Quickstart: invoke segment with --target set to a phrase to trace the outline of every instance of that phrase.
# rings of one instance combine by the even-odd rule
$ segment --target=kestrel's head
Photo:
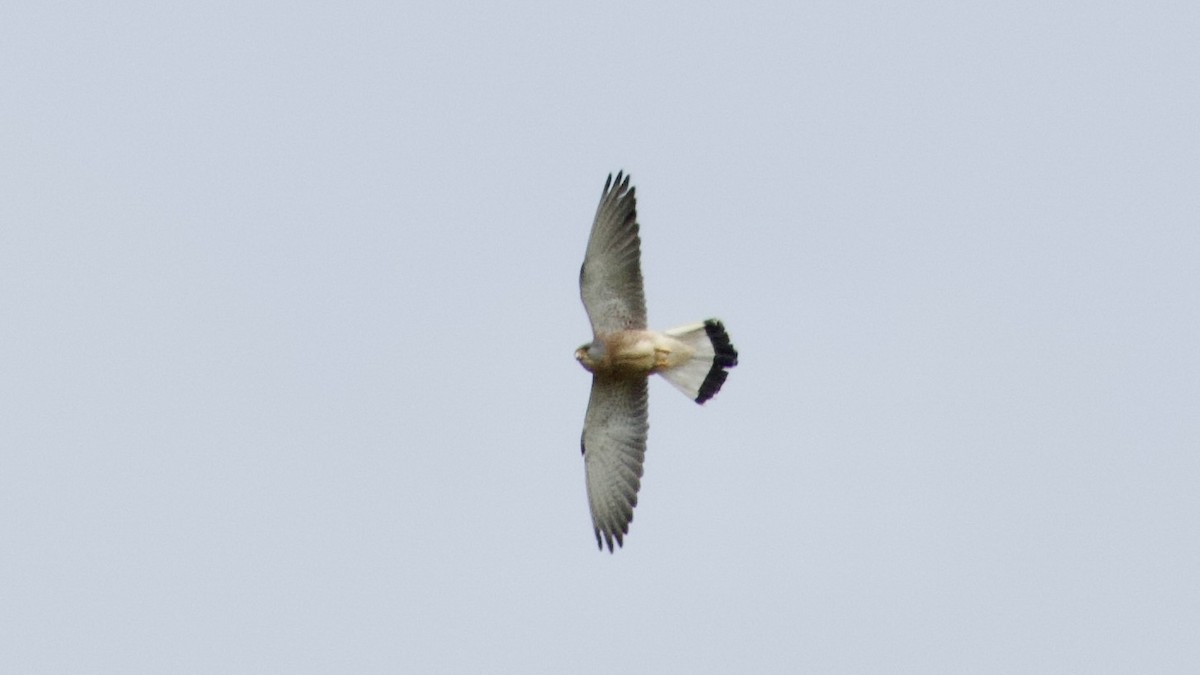
[[[602,342],[597,340],[582,346],[576,350],[575,357],[585,369],[593,373],[595,369],[604,358],[604,347]]]

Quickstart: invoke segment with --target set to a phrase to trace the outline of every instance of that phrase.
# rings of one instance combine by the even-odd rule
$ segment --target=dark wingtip
[[[623,548],[623,535],[628,533],[627,524],[623,533],[620,529],[610,531],[608,528],[593,527],[599,550],[604,551],[607,545],[610,554],[615,552],[615,548],[619,547]],[[614,547],[614,538],[616,543]]]
[[[604,530],[603,534],[608,548],[611,554],[613,551],[613,541],[612,534],[608,530]],[[603,547],[600,549],[603,550]]]
[[[612,189],[620,193],[627,191],[631,177],[629,174],[625,174],[623,170],[619,170],[614,178],[613,174],[609,173],[604,187],[603,194],[607,194]]]
[[[715,353],[712,366],[700,388],[695,402],[702,404],[713,397],[721,388],[728,376],[727,369],[737,366],[738,360],[738,355],[722,323],[714,318],[704,321],[705,330],[712,344]]]

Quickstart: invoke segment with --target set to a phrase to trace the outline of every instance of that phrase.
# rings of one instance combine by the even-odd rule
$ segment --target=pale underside
[[[618,174],[615,182],[607,182],[597,211],[580,274],[581,297],[593,328],[593,339],[605,343],[603,363],[594,363],[592,385],[581,442],[585,463],[587,491],[597,544],[613,549],[614,541],[620,546],[631,522],[642,475],[648,425],[648,393],[646,376],[655,368],[658,355],[654,333],[647,332],[635,195],[628,178]]]
[[[594,375],[581,442],[585,463],[587,491],[595,535],[600,548],[620,546],[633,518],[643,471],[648,426],[647,375],[657,373],[695,402],[702,405],[720,390],[729,369],[737,365],[738,355],[724,327],[718,319],[709,319],[659,333],[647,330],[635,196],[628,177],[618,174],[615,183],[610,175],[596,213],[580,275],[581,297],[593,328],[593,341],[576,351],[577,360]]]

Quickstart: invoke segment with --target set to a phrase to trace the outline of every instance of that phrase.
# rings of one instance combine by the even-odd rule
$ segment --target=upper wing
[[[595,535],[602,551],[601,534],[612,552],[614,537],[619,547],[632,521],[642,474],[648,426],[648,386],[646,377],[626,378],[622,379],[594,376],[581,443],[585,464],[587,491]]]
[[[596,213],[580,275],[581,296],[595,335],[621,330],[646,328],[646,314],[640,263],[640,244],[636,214],[635,188],[629,187],[629,177],[619,172],[614,184],[611,173],[607,181]]]

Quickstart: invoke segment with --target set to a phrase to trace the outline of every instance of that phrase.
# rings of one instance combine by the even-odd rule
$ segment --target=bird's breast
[[[605,345],[605,360],[596,366],[594,372],[616,375],[647,375],[654,369],[656,361],[656,334],[650,331],[638,330],[616,332],[603,337]]]

